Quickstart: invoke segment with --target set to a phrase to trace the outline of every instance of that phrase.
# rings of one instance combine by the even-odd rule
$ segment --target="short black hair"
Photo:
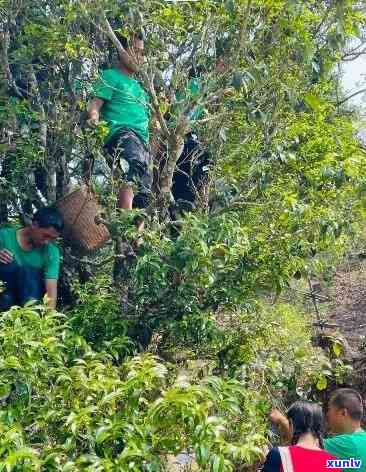
[[[329,404],[334,406],[340,409],[346,409],[349,415],[353,420],[357,421],[361,421],[363,417],[364,413],[363,400],[361,394],[355,390],[350,388],[340,388],[335,391],[330,397]]]
[[[192,65],[189,69],[188,72],[188,77],[189,79],[201,77],[204,72],[204,70],[203,66]]]
[[[57,232],[61,233],[64,227],[64,223],[62,217],[57,208],[51,206],[42,208],[35,213],[32,220],[33,222],[37,222],[40,228],[53,227]]]
[[[133,35],[129,38],[125,36],[118,32],[116,32],[116,36],[117,38],[120,42],[123,48],[126,49],[129,47],[131,39],[132,40],[139,40],[143,41],[144,39],[144,34],[141,32],[139,32]]]

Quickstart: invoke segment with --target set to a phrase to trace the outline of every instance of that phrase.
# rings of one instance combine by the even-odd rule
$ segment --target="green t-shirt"
[[[325,440],[325,449],[339,459],[352,459],[361,460],[361,467],[358,469],[350,468],[342,469],[346,472],[349,472],[353,470],[357,470],[361,472],[366,472],[366,430],[354,433],[334,436]]]
[[[0,230],[0,249],[6,249],[12,253],[14,258],[18,265],[25,266],[30,266],[44,271],[44,276],[46,280],[53,279],[58,279],[59,274],[60,258],[59,249],[54,245],[50,243],[40,248],[36,248],[29,251],[22,249],[17,240],[16,235],[17,229],[13,228],[4,228]]]
[[[108,69],[101,72],[98,80],[93,86],[93,96],[105,100],[101,110],[101,118],[109,124],[110,132],[107,138],[107,143],[121,128],[127,128],[132,130],[137,133],[146,144],[148,144],[149,138],[149,119],[150,115],[149,106],[149,99],[147,94],[138,81],[116,69]]]

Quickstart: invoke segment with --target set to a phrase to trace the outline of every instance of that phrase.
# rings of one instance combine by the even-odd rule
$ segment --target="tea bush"
[[[260,458],[268,437],[266,417],[273,397],[287,394],[298,386],[311,387],[312,377],[322,366],[322,361],[310,344],[310,333],[302,316],[287,306],[270,309],[263,307],[255,314],[236,314],[233,322],[217,323],[216,329],[226,340],[225,371],[200,375],[192,369],[182,369],[182,363],[168,362],[147,352],[134,357],[127,357],[121,362],[104,350],[97,351],[71,327],[65,316],[40,306],[28,306],[23,308],[15,307],[2,315],[0,322],[0,388],[2,405],[0,427],[0,470],[13,471],[41,470],[60,471],[82,470],[89,471],[156,471],[163,470],[166,456],[184,451],[193,451],[201,470],[231,471],[237,464],[250,464]],[[217,354],[222,347],[219,341],[212,342],[211,359],[219,365]],[[90,296],[83,306],[87,315],[96,302]],[[87,321],[91,333],[93,321],[98,328],[100,322],[96,317]],[[207,343],[205,327],[201,326],[203,333],[197,339]],[[280,323],[282,328],[278,336],[273,336],[273,331]],[[196,348],[194,354],[197,359],[204,352]],[[197,331],[195,327],[195,333],[190,348],[194,348]],[[172,341],[176,334],[170,332],[169,336]]]

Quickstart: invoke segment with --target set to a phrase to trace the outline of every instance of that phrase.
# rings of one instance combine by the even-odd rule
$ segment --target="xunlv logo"
[[[343,468],[354,469],[360,469],[362,464],[362,461],[357,459],[352,458],[347,460],[343,459],[339,459],[329,460],[328,459],[326,467],[330,469],[336,468],[345,469]]]

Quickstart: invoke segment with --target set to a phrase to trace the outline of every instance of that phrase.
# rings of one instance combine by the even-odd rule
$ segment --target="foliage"
[[[216,334],[211,340],[204,324],[189,338],[190,324],[180,324],[181,334],[168,328],[163,337],[162,354],[170,359],[169,363],[147,353],[119,362],[106,351],[96,352],[77,331],[72,330],[63,315],[37,307],[14,308],[3,315],[0,324],[0,393],[3,404],[0,441],[1,461],[4,470],[40,470],[44,467],[52,470],[162,470],[166,455],[186,451],[193,451],[202,470],[228,470],[233,470],[234,464],[250,464],[261,456],[267,436],[266,416],[271,406],[285,407],[283,401],[297,396],[308,398],[321,373],[329,369],[329,362],[321,351],[311,346],[311,331],[305,316],[288,305],[279,305],[274,307],[258,306],[255,313],[235,313],[221,318],[215,328]],[[90,331],[100,326],[99,318],[95,317],[87,321]],[[90,307],[96,306],[93,297],[89,295]],[[214,324],[212,319],[210,333],[212,337]],[[187,354],[182,356],[183,346]],[[180,361],[175,355],[180,352]]]
[[[117,359],[123,358],[134,351],[134,343],[128,335],[128,324],[126,320],[121,318],[120,309],[117,298],[110,289],[111,282],[109,277],[101,277],[82,286],[78,283],[74,288],[74,295],[77,301],[76,306],[68,312],[70,326],[83,337],[96,350],[105,349]]]
[[[193,371],[186,373],[173,364],[163,362],[150,354],[145,354],[114,364],[112,356],[105,351],[95,352],[81,336],[70,329],[63,315],[37,307],[29,307],[15,308],[3,314],[0,324],[0,374],[1,396],[4,406],[1,415],[0,453],[2,470],[76,470],[162,470],[165,455],[192,449],[202,470],[232,470],[235,463],[251,463],[261,455],[261,448],[266,440],[266,414],[273,396],[283,396],[287,390],[306,385],[311,386],[311,377],[321,366],[321,356],[311,347],[310,334],[303,317],[289,307],[281,306],[273,310],[259,310],[260,322],[252,316],[235,316],[233,324],[221,329],[232,341],[226,343],[225,368],[232,372],[230,376],[198,375]],[[274,327],[281,327],[277,337],[273,336]],[[100,321],[94,317],[96,328]]]
[[[267,438],[265,416],[271,404],[301,396],[305,398],[324,388],[335,373],[340,382],[346,368],[336,359],[328,360],[311,345],[311,329],[299,310],[287,305],[268,305],[269,295],[279,296],[295,277],[306,277],[330,270],[360,228],[365,214],[365,153],[356,136],[361,124],[341,105],[345,103],[336,70],[348,40],[360,35],[366,19],[357,1],[254,0],[181,2],[120,0],[79,2],[26,0],[19,3],[3,0],[0,10],[1,67],[4,80],[0,85],[0,223],[22,216],[64,195],[72,183],[81,181],[84,156],[92,154],[96,160],[94,187],[99,195],[115,243],[96,256],[76,263],[65,250],[65,272],[70,280],[79,267],[88,267],[90,281],[69,280],[74,302],[63,316],[34,307],[15,308],[0,319],[0,373],[2,409],[0,427],[0,470],[162,470],[166,454],[193,450],[201,469],[220,471],[256,461]],[[155,169],[154,200],[147,212],[143,244],[135,255],[120,253],[136,237],[132,217],[116,210],[116,185],[101,148],[107,128],[85,129],[84,118],[91,82],[101,68],[116,61],[109,25],[114,32],[130,35],[141,30],[145,31],[146,62],[138,75],[150,95],[152,144]],[[178,221],[171,221],[169,209],[171,184],[182,141],[192,126],[211,156],[209,183],[197,199],[195,211],[178,215]],[[184,93],[193,66],[198,69],[202,86],[197,93]],[[149,346],[152,337],[156,352],[169,359],[170,364],[150,354],[136,352]],[[206,369],[189,371],[188,361],[207,360]],[[112,262],[123,265],[123,274],[111,279]],[[203,109],[203,118],[190,122],[196,107]]]
[[[260,414],[260,395],[244,388],[244,384],[236,380],[211,376],[195,382],[182,381],[173,366],[165,365],[150,354],[144,354],[118,365],[112,363],[112,358],[105,352],[95,353],[80,336],[69,330],[62,315],[46,311],[42,308],[13,308],[2,316],[0,331],[0,371],[1,393],[5,406],[2,410],[0,443],[1,465],[3,470],[70,470],[160,470],[165,454],[190,449],[196,452],[198,464],[210,470],[232,470],[232,461],[243,460],[249,462],[260,454],[260,447],[264,442],[264,417]],[[232,422],[245,425],[240,440],[233,435]],[[252,428],[257,429],[258,434],[252,434]]]

